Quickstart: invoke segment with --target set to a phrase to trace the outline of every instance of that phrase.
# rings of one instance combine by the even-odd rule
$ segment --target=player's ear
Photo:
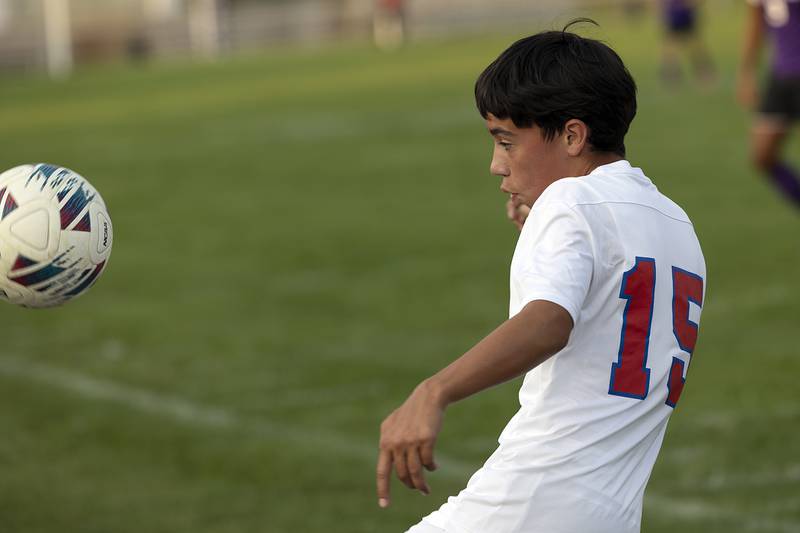
[[[589,128],[581,119],[570,119],[565,123],[562,137],[567,145],[567,153],[571,156],[577,156],[581,154],[588,144]]]

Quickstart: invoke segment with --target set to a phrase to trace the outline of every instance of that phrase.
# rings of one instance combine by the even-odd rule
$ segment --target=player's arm
[[[749,3],[740,57],[740,61],[737,79],[737,98],[743,106],[750,108],[755,106],[757,98],[757,90],[756,71],[763,41],[764,27],[762,8],[759,4]]]
[[[567,344],[573,325],[572,317],[563,307],[549,301],[535,300],[526,305],[519,313],[501,325],[458,359],[417,386],[407,400],[382,423],[379,456],[377,466],[377,491],[380,507],[388,507],[390,499],[390,481],[392,469],[406,486],[428,493],[429,489],[424,477],[424,468],[431,470],[436,468],[433,455],[434,445],[442,423],[444,411],[448,405],[493,386],[512,379],[532,369],[560,350]]]

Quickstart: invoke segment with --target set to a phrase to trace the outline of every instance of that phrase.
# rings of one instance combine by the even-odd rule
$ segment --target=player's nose
[[[500,177],[509,177],[510,173],[508,166],[503,160],[495,155],[492,159],[490,166],[490,174]]]

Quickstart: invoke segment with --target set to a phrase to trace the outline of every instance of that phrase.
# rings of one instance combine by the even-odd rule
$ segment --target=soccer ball
[[[66,168],[45,164],[18,166],[0,174],[0,298],[25,307],[49,307],[59,305],[85,292],[98,278],[107,264],[111,250],[113,235],[111,221],[101,196],[83,177]]]

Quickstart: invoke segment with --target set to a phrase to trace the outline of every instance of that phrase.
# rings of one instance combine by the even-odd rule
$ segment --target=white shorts
[[[405,533],[445,533],[445,530],[437,527],[425,522],[426,521],[422,521],[408,529]]]
[[[459,521],[454,521],[458,497],[452,497],[439,509],[426,516],[417,524],[408,529],[405,533],[500,533],[510,531],[521,531],[541,533],[640,533],[639,521],[623,518],[616,510],[611,511],[603,504],[588,498],[588,493],[581,493],[570,498],[568,494],[557,494],[557,499],[535,514],[536,519],[530,522],[522,530],[518,524],[512,526],[507,522],[486,523],[486,513],[471,516],[464,520],[464,516],[459,516]]]

